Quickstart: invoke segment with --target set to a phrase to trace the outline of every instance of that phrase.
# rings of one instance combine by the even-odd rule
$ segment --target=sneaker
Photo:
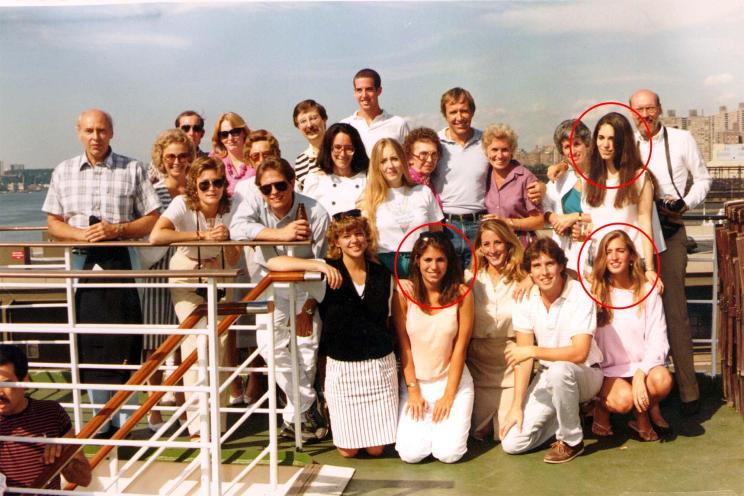
[[[318,432],[318,429],[315,429],[303,422],[301,434],[302,443],[305,444],[317,442],[323,438],[318,436],[323,434],[323,432]],[[294,424],[285,421],[281,427],[278,434],[280,438],[294,441],[295,437],[295,433]]]
[[[558,440],[551,445],[551,448],[544,458],[544,462],[552,464],[557,464],[569,462],[579,455],[584,451],[584,445],[583,440],[575,446],[571,446],[562,441]]]
[[[295,435],[294,424],[289,422],[284,421],[279,431],[279,437],[289,439],[294,439]]]

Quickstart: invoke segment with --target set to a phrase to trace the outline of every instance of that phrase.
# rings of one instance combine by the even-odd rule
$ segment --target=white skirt
[[[334,445],[346,449],[356,449],[395,443],[398,411],[398,378],[394,353],[391,353],[383,358],[360,361],[340,361],[327,358],[325,385],[325,396],[328,404]]]

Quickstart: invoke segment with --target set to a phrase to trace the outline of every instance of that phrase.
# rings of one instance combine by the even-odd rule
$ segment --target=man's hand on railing
[[[119,231],[118,224],[114,224],[110,223],[105,220],[101,220],[101,221],[90,226],[84,230],[85,241],[93,243],[96,242],[116,239],[119,235]]]
[[[308,239],[311,233],[309,222],[303,219],[304,220],[295,220],[282,228],[278,229],[280,241],[300,241]]]

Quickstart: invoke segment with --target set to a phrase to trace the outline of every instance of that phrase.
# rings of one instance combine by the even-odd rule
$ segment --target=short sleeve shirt
[[[187,207],[184,194],[174,198],[168,207],[162,215],[173,223],[176,231],[185,232],[206,231],[208,228],[207,220],[202,212],[197,212]],[[200,247],[198,251],[196,247],[192,246],[177,246],[177,252],[185,255],[193,259],[200,255],[202,259],[206,259],[219,256],[221,252],[221,248],[216,246],[210,246]],[[224,224],[229,227],[232,217],[232,212],[228,212],[224,214],[218,214],[214,221],[214,225]]]
[[[488,213],[495,214],[505,218],[524,218],[528,217],[530,212],[535,211],[541,211],[541,206],[537,206],[528,199],[527,192],[527,186],[531,183],[537,181],[535,175],[523,166],[517,163],[508,174],[504,182],[500,187],[496,185],[495,178],[495,174],[491,174],[491,184],[485,198],[485,203]]]
[[[556,348],[570,346],[572,337],[576,335],[587,334],[594,336],[596,329],[596,307],[594,302],[584,291],[580,283],[573,279],[567,278],[561,295],[546,309],[537,286],[533,286],[528,296],[514,307],[512,317],[513,328],[519,332],[533,333],[538,346],[544,348]],[[585,364],[589,366],[602,363],[602,355],[593,337],[591,345]],[[549,361],[540,360],[542,364],[546,366],[551,365]]]
[[[443,214],[430,189],[424,186],[418,185],[410,188],[404,186],[399,188],[390,188],[384,202],[378,206],[375,219],[378,235],[378,252],[383,253],[395,252],[403,239],[410,230],[422,224],[441,221]],[[404,252],[410,252],[417,238],[415,233],[407,237],[400,249]]]
[[[485,206],[486,180],[487,171],[490,166],[481,145],[482,131],[475,129],[472,138],[462,146],[447,137],[446,128],[437,133],[443,148],[442,156],[436,169],[432,176],[432,181],[441,199],[443,210],[446,214],[466,214],[483,212]]]

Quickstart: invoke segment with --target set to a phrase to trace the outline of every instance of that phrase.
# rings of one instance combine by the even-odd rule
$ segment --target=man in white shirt
[[[366,68],[356,72],[353,81],[355,98],[358,104],[358,110],[340,122],[349,124],[356,128],[360,135],[364,144],[367,155],[370,156],[374,144],[380,139],[385,137],[394,139],[402,143],[409,130],[408,125],[402,117],[389,114],[382,109],[379,104],[379,97],[382,92],[381,79],[379,74],[372,69]]]
[[[579,282],[566,275],[566,255],[553,239],[540,238],[530,244],[525,253],[523,265],[535,284],[527,297],[514,306],[512,316],[517,345],[506,352],[507,365],[515,368],[514,400],[499,433],[504,451],[510,454],[524,453],[541,445],[555,435],[556,440],[544,458],[544,462],[554,464],[568,462],[584,451],[583,435],[578,406],[592,398],[600,391],[604,375],[599,367],[602,355],[593,337],[596,327],[596,307]],[[530,384],[530,375],[535,359],[539,360],[539,370]]]
[[[703,202],[711,186],[712,180],[693,137],[690,132],[663,126],[659,120],[662,110],[658,95],[650,90],[643,89],[635,92],[630,99],[629,104],[642,118],[632,114],[637,127],[636,138],[639,145],[641,156],[645,162],[649,152],[649,138],[645,123],[651,130],[652,153],[649,168],[656,180],[659,189],[656,193],[658,212],[665,228],[664,237],[667,249],[660,254],[660,278],[664,282],[665,290],[662,296],[667,323],[669,344],[675,368],[675,375],[682,403],[682,414],[693,415],[699,410],[699,390],[695,375],[692,342],[685,290],[685,278],[687,261],[686,232],[682,219],[683,212],[696,207]],[[685,188],[689,175],[692,175],[692,186],[685,195]]]

